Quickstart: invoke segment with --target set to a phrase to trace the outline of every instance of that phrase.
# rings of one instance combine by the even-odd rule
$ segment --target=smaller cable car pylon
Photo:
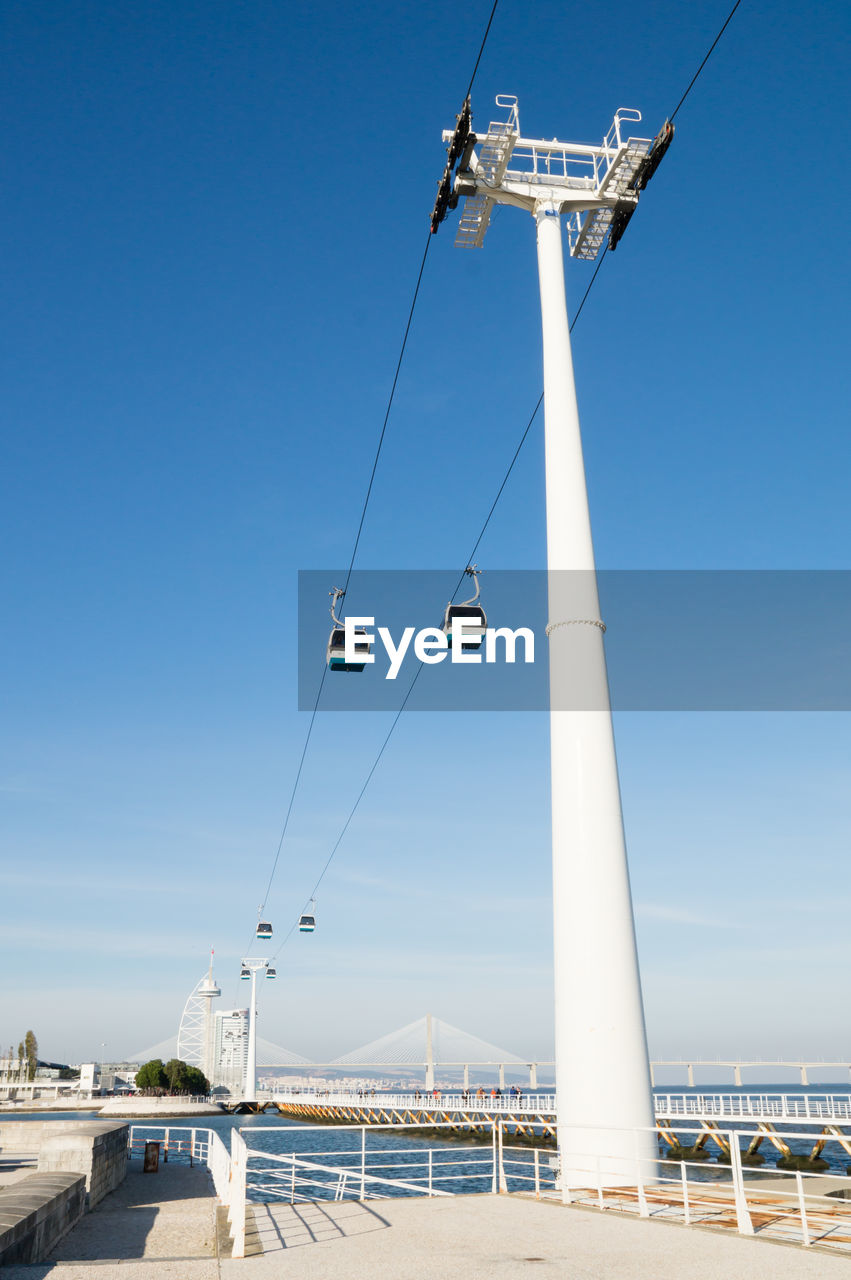
[[[332,671],[355,672],[363,672],[366,660],[371,652],[371,644],[366,638],[367,633],[365,628],[358,627],[354,628],[354,661],[347,661],[345,647],[345,624],[336,614],[337,604],[345,597],[345,591],[335,587],[329,594],[332,600],[330,612],[334,624],[328,642],[326,659],[328,668]]]
[[[478,603],[480,596],[479,576],[482,571],[475,565],[470,565],[465,570],[465,574],[473,578],[475,585],[475,593],[469,599],[458,604],[448,603],[445,612],[442,629],[448,638],[450,649],[455,642],[463,652],[480,649],[487,627],[487,618],[483,607]]]

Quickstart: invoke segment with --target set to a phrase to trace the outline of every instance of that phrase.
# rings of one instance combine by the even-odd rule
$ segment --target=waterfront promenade
[[[501,1280],[610,1280],[706,1280],[747,1274],[750,1280],[831,1280],[848,1275],[848,1258],[741,1237],[505,1195],[476,1195],[437,1200],[410,1199],[263,1205],[253,1205],[245,1259],[231,1259],[216,1232],[216,1202],[206,1169],[170,1164],[152,1176],[133,1169],[122,1186],[102,1201],[59,1245],[46,1263],[3,1268],[3,1280],[265,1280]]]

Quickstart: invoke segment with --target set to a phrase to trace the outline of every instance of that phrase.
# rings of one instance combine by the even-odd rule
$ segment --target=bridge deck
[[[358,1123],[382,1123],[423,1122],[423,1118],[462,1115],[477,1123],[492,1123],[494,1119],[537,1125],[553,1123],[556,1115],[555,1096],[550,1093],[531,1093],[512,1096],[454,1092],[390,1094],[352,1091],[277,1091],[251,1104],[235,1102],[230,1109],[244,1108],[259,1111],[270,1106],[287,1115],[299,1114],[322,1118],[337,1115],[348,1122],[355,1114],[365,1116]],[[851,1123],[851,1093],[836,1094],[766,1093],[656,1093],[653,1098],[657,1120],[693,1119],[697,1120],[774,1121],[816,1123]],[[401,1118],[381,1120],[379,1116],[392,1114]]]

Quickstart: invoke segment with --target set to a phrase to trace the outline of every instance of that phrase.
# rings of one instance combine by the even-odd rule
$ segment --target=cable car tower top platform
[[[673,126],[667,121],[655,140],[624,136],[624,126],[642,120],[639,110],[619,108],[600,146],[525,138],[520,134],[517,97],[498,95],[495,104],[505,112],[505,119],[490,122],[486,136],[473,134],[468,99],[453,131],[443,131],[443,140],[449,144],[449,158],[439,188],[432,219],[432,231],[436,231],[447,210],[456,206],[461,196],[466,197],[455,242],[456,247],[482,248],[494,203],[513,205],[534,214],[539,208],[567,216],[567,234],[572,257],[595,260],[608,234],[610,248],[614,250],[637,205],[640,192],[652,176],[673,137]]]

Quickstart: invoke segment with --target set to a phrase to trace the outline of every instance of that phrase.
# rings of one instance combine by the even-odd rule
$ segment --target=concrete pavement
[[[136,1170],[65,1238],[46,1264],[3,1268],[2,1280],[268,1280],[497,1280],[724,1280],[745,1275],[752,1280],[847,1280],[849,1258],[764,1241],[516,1197],[483,1195],[430,1200],[417,1198],[379,1201],[253,1206],[254,1224],[248,1234],[247,1247],[264,1251],[241,1260],[217,1256],[214,1200],[206,1170],[172,1165],[147,1176]]]
[[[254,1207],[256,1233],[265,1250],[262,1256],[220,1262],[221,1280],[373,1280],[637,1280],[724,1280],[745,1275],[751,1280],[848,1280],[849,1259],[764,1241],[511,1196],[476,1195],[451,1199],[410,1199]]]
[[[174,1164],[161,1166],[159,1173],[143,1174],[137,1163],[129,1168],[125,1181],[96,1205],[53,1250],[48,1261],[40,1264],[8,1266],[2,1269],[2,1280],[39,1280],[43,1277],[108,1280],[118,1276],[122,1280],[155,1280],[172,1276],[181,1280],[219,1280],[216,1238],[216,1199],[207,1169]]]

